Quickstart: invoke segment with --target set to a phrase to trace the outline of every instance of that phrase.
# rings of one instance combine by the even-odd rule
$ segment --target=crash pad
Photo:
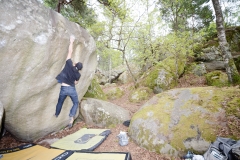
[[[63,150],[53,149],[48,149],[48,148],[37,145],[31,144],[27,144],[17,147],[8,149],[0,150],[0,155],[1,153],[2,157],[1,159],[6,160],[43,160],[50,160],[64,152]]]
[[[110,130],[106,129],[92,129],[82,128],[76,132],[65,137],[51,144],[51,147],[54,148],[66,150],[79,151],[92,151],[102,143],[111,132]]]

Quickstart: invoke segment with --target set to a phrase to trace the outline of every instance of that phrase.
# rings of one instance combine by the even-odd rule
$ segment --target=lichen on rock
[[[130,103],[131,102],[136,102],[134,103],[139,102],[140,102],[144,100],[147,100],[150,96],[152,92],[152,90],[146,87],[140,87],[135,90],[133,90],[129,96]]]
[[[212,141],[219,135],[221,135],[221,130],[224,129],[228,130],[228,135],[224,136],[236,137],[240,138],[239,134],[237,132],[237,126],[234,126],[231,121],[228,121],[228,117],[234,117],[240,121],[235,110],[239,109],[240,89],[232,87],[227,88],[205,87],[197,87],[195,88],[190,88],[174,89],[158,94],[151,99],[137,112],[132,117],[129,129],[129,135],[137,144],[149,150],[163,154],[169,154],[175,156],[180,156],[188,150],[191,150],[195,153],[201,154],[206,151]],[[223,107],[226,106],[233,106],[231,107]],[[236,128],[233,130],[230,128]]]
[[[181,60],[176,60],[176,59],[172,57],[168,57],[152,68],[141,77],[143,77],[141,81],[139,82],[140,86],[144,86],[150,88],[155,91],[156,89],[156,93],[159,93],[166,90],[171,89],[177,85],[177,80],[182,73],[184,72],[185,62],[186,61],[183,57]]]

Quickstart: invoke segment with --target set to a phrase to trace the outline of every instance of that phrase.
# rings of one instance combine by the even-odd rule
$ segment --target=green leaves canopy
[[[61,3],[61,8],[60,13],[71,21],[75,22],[82,26],[82,27],[86,27],[90,26],[95,23],[96,23],[96,15],[93,9],[87,6],[86,1],[87,0],[71,0],[73,1],[69,1],[69,3]],[[49,7],[55,10],[57,10],[58,6],[59,3],[63,1],[61,0],[44,0],[44,4]]]
[[[184,29],[191,28],[196,29],[200,28],[204,26],[208,26],[211,21],[212,21],[214,17],[213,18],[212,12],[209,6],[210,5],[205,5],[210,1],[208,0],[159,0],[159,8],[162,13],[164,20],[171,23],[171,26],[174,31],[178,31]]]

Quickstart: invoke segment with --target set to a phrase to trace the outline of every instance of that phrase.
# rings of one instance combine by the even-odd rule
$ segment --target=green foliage
[[[154,88],[157,84],[156,85],[156,80],[158,77],[158,72],[159,72],[157,68],[159,67],[157,65],[153,67],[148,71],[149,73],[148,72],[146,76],[145,74],[145,77],[143,81],[141,82],[141,86],[145,86],[151,88],[149,89],[154,89]]]
[[[69,20],[79,24],[81,26],[85,28],[90,26],[96,23],[96,15],[93,9],[88,7],[87,8],[86,1],[84,0],[73,0],[70,4],[62,6],[61,7],[60,13],[65,17],[69,19]],[[51,8],[55,10],[57,10],[58,2],[58,0],[44,0],[44,5]]]
[[[237,74],[233,74],[233,84],[235,85],[239,85],[240,83],[240,76],[238,72]]]
[[[196,29],[200,28],[204,26],[208,26],[209,24],[213,19],[212,11],[209,6],[205,5],[209,0],[159,0],[160,7],[159,7],[163,17],[166,21],[171,23],[171,27],[174,31],[178,31],[187,29],[190,23],[191,27],[190,28]]]
[[[225,7],[222,7],[223,9],[222,13],[223,11],[224,20],[226,27],[233,26],[239,26],[240,24],[239,22],[240,18],[240,4],[238,0],[223,0],[225,1],[221,1],[221,5]]]
[[[200,31],[200,32],[204,37],[206,40],[214,40],[212,39],[217,38],[217,34],[216,23],[212,22],[209,26],[204,28],[201,30]]]
[[[234,61],[238,71],[239,69],[240,71],[240,55],[239,57],[234,60],[236,61]]]
[[[101,44],[97,43],[97,44],[99,48],[97,50],[97,54],[99,55],[98,66],[100,69],[105,70],[111,70],[109,69],[114,68],[120,65],[121,63],[122,65],[123,60],[121,56],[122,56],[122,53],[121,52],[116,50],[103,47],[101,49]]]
[[[185,32],[181,33],[176,33],[168,34],[166,37],[158,39],[158,49],[160,52],[168,57],[173,57],[175,60],[177,65],[180,59],[181,60],[186,59],[186,57],[190,57],[193,56],[193,41],[192,34],[188,32]]]
[[[96,42],[97,41],[99,43],[100,43],[102,42],[97,40],[101,37],[99,36],[102,36],[104,34],[105,28],[105,23],[103,22],[96,22],[96,23],[88,27],[88,29],[91,35],[92,35]],[[103,48],[100,46],[99,46],[99,47]]]
[[[136,26],[136,30],[133,35],[133,37],[135,37],[130,43],[131,50],[134,54],[133,58],[136,63],[143,68],[147,68],[155,64],[159,61],[165,58],[165,56],[161,54],[158,47],[159,45],[158,41],[156,40],[158,37],[156,34],[155,28],[159,25],[160,21],[160,19],[156,19],[156,17],[159,17],[159,14],[157,10],[150,11],[152,12],[147,13],[147,20],[143,22],[141,22]]]
[[[115,16],[116,16],[120,19],[123,20],[125,19],[127,14],[127,10],[125,9],[126,5],[125,7],[125,1],[121,0],[98,0],[98,2],[102,4],[108,8],[111,13]]]

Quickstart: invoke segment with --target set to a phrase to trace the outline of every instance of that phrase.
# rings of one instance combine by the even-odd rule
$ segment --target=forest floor
[[[128,128],[122,124],[118,124],[115,128],[111,128],[111,133],[102,144],[95,149],[94,152],[128,152],[132,155],[132,160],[171,160],[171,158],[166,155],[161,155],[154,152],[149,151],[139,146],[130,139],[128,145],[124,146],[119,146],[117,135],[122,131],[128,132]],[[50,148],[49,142],[60,139],[81,129],[82,128],[98,128],[98,127],[86,125],[84,122],[77,119],[74,123],[73,127],[70,129],[64,129],[58,132],[52,133],[34,142],[34,143],[45,147]],[[131,84],[116,85],[123,89],[125,94],[121,97],[113,100],[108,101],[117,105],[130,111],[131,117],[146,101],[139,103],[131,103],[128,99],[130,92],[129,88],[133,85]],[[179,85],[175,88],[196,87],[201,87],[206,86],[206,81],[204,77],[200,77],[192,75],[188,75],[179,79]],[[4,136],[0,139],[0,149],[13,148],[27,143],[18,141],[17,139],[13,137],[10,133],[6,132]],[[112,87],[103,87],[103,91],[106,91]],[[181,158],[176,157],[175,160],[180,160]]]

